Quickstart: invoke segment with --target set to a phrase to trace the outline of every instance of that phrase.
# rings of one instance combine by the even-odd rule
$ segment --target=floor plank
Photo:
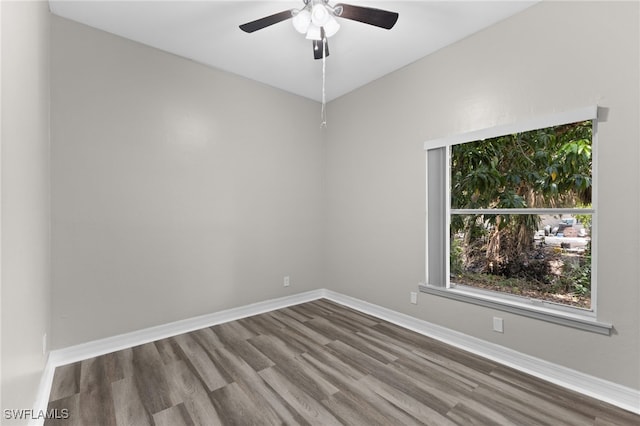
[[[114,407],[116,415],[116,423],[121,426],[142,426],[153,425],[152,419],[150,414],[142,403],[133,377],[127,377],[112,383],[112,390],[114,402]]]
[[[225,348],[220,348],[214,355],[219,363],[228,371],[231,376],[233,383],[237,384],[256,411],[260,412],[264,419],[268,419],[270,423],[278,423],[280,419],[284,419],[290,422],[294,419],[290,412],[282,400],[277,397],[269,386],[262,379],[259,375],[250,365],[230,351]]]
[[[325,426],[340,425],[340,421],[315,399],[291,381],[275,367],[271,367],[260,372],[261,377],[290,405],[311,425]]]
[[[50,396],[51,400],[56,400],[77,394],[80,390],[80,382],[81,362],[75,363],[56,368],[52,385],[52,390]]]
[[[227,385],[230,382],[222,371],[214,364],[206,350],[198,342],[190,333],[173,337],[184,354],[187,361],[205,384],[209,392]]]
[[[181,403],[154,414],[153,418],[155,426],[194,426],[194,423],[184,405]]]
[[[276,424],[273,420],[264,415],[255,408],[251,399],[237,383],[232,383],[211,393],[211,398],[223,424],[228,425],[253,425]],[[271,419],[271,423],[267,422]]]
[[[138,394],[143,405],[150,414],[154,414],[170,407],[179,401],[172,400],[170,387],[166,377],[166,370],[162,367],[164,365],[156,347],[153,343],[149,343],[132,348],[133,376],[135,385],[138,391]]]
[[[56,368],[49,403],[49,410],[68,410],[69,418],[46,419],[45,426],[160,425],[329,425],[333,424],[372,425],[638,425],[640,416],[536,378],[328,300],[318,300],[156,341]]]
[[[373,389],[380,396],[413,417],[426,424],[437,426],[453,426],[455,423],[420,400],[370,375],[368,375],[359,380],[362,385]]]
[[[108,372],[105,368],[106,358],[102,357],[98,357],[87,360],[81,362],[81,370],[79,400],[78,405],[80,420],[80,424],[95,424],[99,422],[103,425],[116,425],[115,412]]]

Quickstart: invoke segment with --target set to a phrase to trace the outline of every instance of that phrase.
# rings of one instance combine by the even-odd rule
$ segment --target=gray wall
[[[53,300],[52,325],[56,348],[301,291],[325,287],[640,390],[640,294],[637,286],[640,230],[639,158],[638,3],[567,3],[545,2],[330,103],[327,134],[318,131],[318,104],[56,17],[52,22],[52,232]],[[607,337],[422,294],[418,306],[409,305],[409,294],[424,277],[425,140],[595,104],[610,108],[609,120],[600,126],[598,303],[599,317],[616,325],[614,335]],[[505,317],[505,334],[490,332],[493,315]],[[282,288],[282,275],[292,275],[292,287]]]
[[[323,287],[323,148],[317,103],[153,49],[58,17],[52,17],[52,179],[53,346],[57,348],[281,296]],[[283,276],[291,275],[291,287],[283,288]]]
[[[2,409],[29,409],[33,407],[36,391],[45,362],[42,346],[43,336],[50,329],[50,314],[49,171],[49,21],[48,4],[43,2],[4,2],[0,3],[2,54],[1,81],[1,219],[1,311]]]
[[[440,325],[640,390],[640,296],[638,283],[640,251],[639,130],[639,3],[587,2],[545,2],[330,103],[331,124],[327,137],[327,284],[330,288]],[[614,335],[607,337],[420,293],[418,306],[409,305],[409,294],[424,277],[425,216],[425,156],[422,145],[426,140],[596,104],[610,108],[608,121],[599,125],[599,203],[598,318],[615,324]],[[491,332],[493,315],[505,318],[505,334]]]

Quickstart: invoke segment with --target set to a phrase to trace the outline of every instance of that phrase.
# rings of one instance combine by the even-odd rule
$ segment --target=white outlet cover
[[[503,318],[495,317],[493,319],[493,331],[500,332],[498,333],[503,333],[504,331],[504,322]]]

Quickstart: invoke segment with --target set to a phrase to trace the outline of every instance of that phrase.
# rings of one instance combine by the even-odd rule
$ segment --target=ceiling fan
[[[374,8],[343,4],[329,5],[329,0],[303,0],[305,6],[301,9],[293,9],[284,11],[243,24],[239,26],[244,32],[251,33],[291,18],[294,28],[302,34],[306,34],[306,38],[312,41],[314,58],[321,59],[329,55],[327,39],[336,33],[341,28],[335,17],[353,20],[389,30],[394,26],[398,18],[398,13]]]

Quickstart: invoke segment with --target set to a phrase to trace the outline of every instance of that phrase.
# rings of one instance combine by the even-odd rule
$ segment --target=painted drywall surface
[[[58,17],[52,17],[52,163],[53,334],[57,348],[276,297],[322,287],[323,148],[318,104]],[[292,286],[283,288],[283,276],[290,276]]]
[[[637,3],[589,2],[545,2],[328,104],[332,120],[327,137],[327,287],[559,364],[639,390],[640,386],[640,295],[638,286],[640,247],[639,146],[639,12]],[[598,257],[598,316],[616,327],[613,336],[607,337],[420,293],[418,306],[409,304],[409,291],[417,291],[417,282],[424,280],[425,209],[425,156],[422,145],[426,140],[596,104],[610,109],[607,121],[599,124],[598,179],[599,190]],[[493,315],[505,318],[505,334],[491,332]]]
[[[2,57],[1,81],[2,101],[1,112],[2,174],[1,233],[2,255],[1,297],[2,351],[1,355],[2,391],[2,409],[32,409],[44,365],[43,336],[50,329],[50,255],[49,232],[50,209],[49,204],[49,19],[48,3],[44,2],[1,2]],[[2,424],[13,424],[2,412]]]

